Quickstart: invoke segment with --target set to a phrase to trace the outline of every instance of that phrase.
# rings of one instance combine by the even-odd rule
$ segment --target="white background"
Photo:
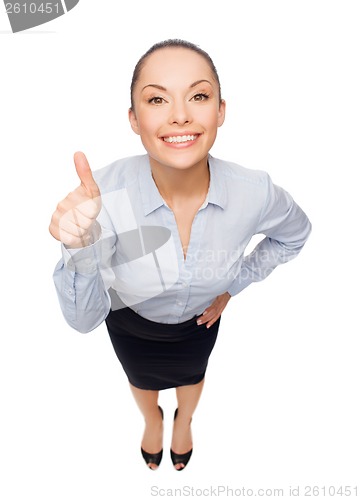
[[[1,221],[1,360],[0,496],[6,500],[85,500],[148,499],[166,492],[156,488],[194,488],[193,496],[211,496],[210,488],[227,487],[240,497],[240,488],[283,488],[286,499],[290,488],[300,486],[301,499],[307,486],[357,486],[361,495],[360,424],[360,228],[359,185],[361,121],[360,88],[361,6],[359,1],[244,1],[172,2],[83,0],[65,16],[23,33],[13,34],[2,6],[0,18],[1,105],[0,110]],[[159,398],[165,412],[164,459],[158,472],[148,471],[139,452],[144,421],[130,393],[126,377],[112,349],[104,324],[85,336],[68,327],[61,314],[51,276],[60,255],[59,245],[48,233],[50,218],[58,201],[78,185],[72,153],[83,150],[94,170],[116,159],[144,152],[139,139],[131,130],[127,118],[131,73],[139,57],[155,42],[174,37],[189,39],[209,52],[218,68],[228,114],[211,154],[270,173],[274,181],[289,191],[314,223],[312,236],[297,259],[277,269],[266,281],[252,286],[232,299],[223,314],[218,341],[210,359],[203,395],[193,420],[194,452],[190,463],[183,473],[174,472],[169,458],[172,418],[176,403],[174,390],[162,391]],[[331,498],[331,493],[320,491],[320,498]]]

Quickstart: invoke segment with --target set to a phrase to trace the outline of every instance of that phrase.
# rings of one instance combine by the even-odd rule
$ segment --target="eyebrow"
[[[166,91],[168,90],[164,87],[160,85],[156,84],[149,84],[144,87],[143,87],[142,91],[148,87],[153,87],[158,89],[162,91]],[[205,82],[210,83],[208,84],[212,85],[210,81],[205,79],[201,79],[194,82],[189,86],[189,88],[193,88],[199,84]]]

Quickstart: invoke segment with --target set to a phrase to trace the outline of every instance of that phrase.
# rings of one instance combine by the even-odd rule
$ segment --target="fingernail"
[[[197,325],[201,325],[202,323],[202,321],[201,320],[197,320]]]

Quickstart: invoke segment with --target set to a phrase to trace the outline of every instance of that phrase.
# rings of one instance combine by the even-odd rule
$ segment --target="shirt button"
[[[73,290],[72,289],[68,289],[68,294],[71,295],[73,294]]]
[[[183,305],[183,302],[179,301],[176,303],[181,306]]]
[[[182,285],[184,288],[188,287],[188,284],[185,282],[183,282]]]

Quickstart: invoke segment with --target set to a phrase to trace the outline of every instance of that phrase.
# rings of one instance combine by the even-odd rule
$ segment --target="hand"
[[[49,230],[53,237],[66,245],[70,248],[79,248],[89,245],[91,241],[91,230],[100,211],[101,207],[101,200],[100,191],[94,179],[88,162],[84,153],[78,152],[74,154],[74,161],[77,174],[81,182],[80,186],[73,191],[57,205],[57,208],[52,217]]]
[[[221,315],[231,297],[231,296],[227,291],[221,295],[216,297],[212,304],[204,311],[201,317],[196,320],[198,325],[206,323],[206,327],[208,328],[214,324],[218,319]]]

